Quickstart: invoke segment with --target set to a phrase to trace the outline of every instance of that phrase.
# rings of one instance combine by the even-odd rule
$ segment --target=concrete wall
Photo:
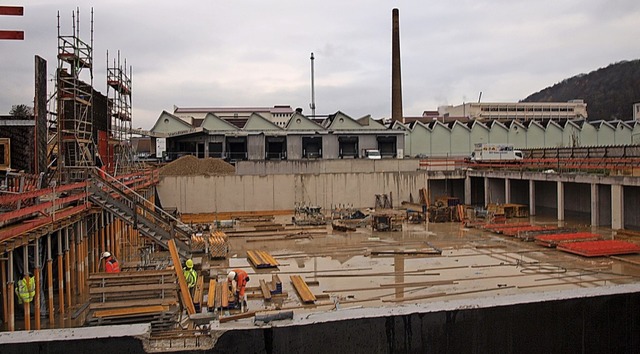
[[[628,290],[624,293],[583,296],[579,294],[551,300],[536,300],[546,295],[540,293],[521,303],[508,303],[504,300],[490,306],[478,304],[482,299],[469,299],[465,301],[455,301],[449,306],[438,303],[404,310],[402,306],[388,309],[364,309],[346,319],[349,310],[333,311],[336,316],[345,313],[342,320],[321,320],[322,314],[312,315],[312,319],[296,324],[276,323],[259,327],[252,324],[236,327],[226,325],[220,331],[212,330],[216,342],[201,337],[203,346],[182,351],[178,348],[166,348],[166,352],[201,353],[580,353],[640,353],[640,292]],[[117,326],[103,328],[104,334],[94,337],[55,336],[53,331],[48,340],[8,332],[0,343],[0,353],[45,353],[49,354],[78,353],[145,353],[146,335],[108,336]]]
[[[624,195],[624,227],[630,229],[640,230],[640,213],[638,209],[640,206],[640,187],[635,187],[625,186],[623,191]]]
[[[249,135],[247,138],[247,144],[248,160],[263,160],[265,157],[265,139],[263,135]]]
[[[485,198],[487,203],[498,204],[504,204],[506,200],[505,195],[505,183],[504,179],[492,178],[488,178],[488,194]]]
[[[302,136],[298,135],[287,135],[287,158],[292,160],[301,159],[302,157]],[[238,164],[236,164],[237,169]]]
[[[348,204],[358,208],[373,207],[375,203],[375,195],[393,193],[394,204],[409,199],[409,194],[417,195],[419,189],[425,187],[429,174],[422,172],[389,172],[367,173],[355,172],[346,173],[225,176],[163,176],[157,190],[163,207],[176,207],[181,213],[207,213],[229,211],[286,210],[293,209],[296,203],[318,205],[325,209],[329,209],[338,204]],[[344,163],[353,162],[345,159]]]
[[[599,222],[600,226],[611,226],[612,221],[611,210],[611,186],[607,185],[598,185],[597,190],[599,195],[598,197],[599,207],[597,208],[599,217]],[[635,225],[640,225],[639,223]]]
[[[240,161],[236,163],[236,175],[260,175],[283,174],[307,174],[330,173],[350,173],[361,172],[365,173],[382,172],[413,172],[419,169],[419,159],[385,159],[379,160],[357,159],[338,159],[334,160],[298,160],[276,161]]]
[[[529,205],[529,182],[526,180],[518,180],[510,179],[510,185],[511,189],[510,193],[511,199],[511,203]]]
[[[590,220],[591,211],[591,188],[590,184],[582,183],[563,183],[564,187],[565,209],[565,215],[573,218]]]

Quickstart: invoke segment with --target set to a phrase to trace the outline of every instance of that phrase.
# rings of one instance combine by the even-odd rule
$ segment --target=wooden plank
[[[24,8],[21,6],[0,6],[0,15],[19,16],[23,16],[24,12]]]
[[[142,285],[120,286],[98,287],[93,287],[89,289],[89,294],[93,295],[97,294],[110,293],[121,293],[141,291],[156,290],[176,290],[176,284],[166,283],[168,284],[146,284]]]
[[[252,317],[255,315],[255,311],[250,311],[241,314],[228,316],[220,317],[219,320],[220,323],[223,323],[235,320],[247,318]]]
[[[182,269],[181,264],[176,245],[174,239],[168,241],[169,249],[180,288],[180,292],[184,307],[186,308],[189,315],[195,314],[196,313],[194,304],[190,295],[188,287]]]
[[[271,299],[271,292],[269,288],[264,280],[260,279],[259,281],[262,293],[262,295],[265,301],[270,301]]]
[[[195,307],[195,304],[201,304],[203,300],[204,291],[203,286],[204,288],[204,278],[201,274],[200,276],[197,276],[196,284],[194,292],[193,301]]]
[[[211,309],[213,308],[215,304],[215,300],[216,286],[217,283],[215,279],[211,279],[209,283],[209,287],[207,299],[207,307]]]
[[[158,298],[150,298],[131,300],[115,301],[96,303],[90,303],[90,310],[119,308],[132,307],[158,305],[172,306],[178,304],[177,293],[176,291],[176,297]]]
[[[99,317],[97,318],[107,317],[126,316],[131,315],[146,314],[150,313],[168,311],[168,307],[166,306],[154,305],[156,306],[147,306],[130,308],[116,309],[95,311],[93,314],[93,317]]]
[[[175,271],[169,269],[167,270],[150,270],[130,272],[110,273],[99,273],[93,274],[89,276],[89,280],[95,280],[97,281],[105,279],[114,279],[121,278],[126,279],[137,278],[141,278],[145,277],[154,278],[160,276],[167,276],[171,277],[175,275]]]
[[[304,281],[300,275],[291,275],[290,278],[296,291],[302,300],[303,303],[312,303],[316,301],[316,298]]]
[[[222,283],[221,281],[221,305],[220,303],[221,308],[227,308],[229,305],[229,290],[227,282],[223,281]]]

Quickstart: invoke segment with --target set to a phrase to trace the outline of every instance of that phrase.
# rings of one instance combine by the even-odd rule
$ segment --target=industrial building
[[[247,116],[234,115],[233,118],[223,118],[210,112],[200,119],[189,116],[180,118],[165,111],[160,116],[150,131],[153,136],[166,138],[167,157],[172,160],[185,155],[192,155],[200,158],[209,157],[223,158],[229,161],[256,160],[336,159],[341,158],[362,158],[366,149],[377,149],[385,157],[393,158],[403,156],[405,131],[390,129],[368,116],[354,119],[339,111],[321,119],[307,117],[297,112],[286,120],[286,125],[280,126],[276,118],[269,119],[255,112]]]
[[[471,120],[479,120],[485,122],[496,120],[503,122],[517,120],[523,122],[534,120],[542,122],[551,120],[560,121],[582,119],[588,118],[587,113],[587,105],[583,100],[578,99],[565,102],[519,102],[515,103],[501,102],[488,102],[466,103],[456,106],[442,106],[438,107],[438,113],[442,116],[467,117]]]
[[[412,129],[428,129],[458,154],[455,142],[471,135],[492,139],[526,135],[525,145],[551,131],[556,139],[569,129],[583,129],[598,138],[598,129],[630,130],[632,125],[603,123],[592,131],[587,125],[548,123],[435,124],[411,123],[408,131],[402,122],[401,98],[396,102],[393,126],[387,127],[367,116],[355,120],[340,111],[320,120],[294,112],[283,126],[254,111],[223,118],[221,113],[201,112],[197,118],[163,112],[150,134],[164,139],[175,160],[159,168],[138,163],[132,154],[131,77],[118,58],[107,69],[108,92],[102,105],[92,85],[93,43],[82,41],[74,20],[73,35],[65,36],[59,29],[54,113],[46,111],[46,64],[36,56],[35,118],[6,125],[11,137],[0,136],[4,172],[0,181],[0,352],[184,353],[203,352],[565,352],[582,351],[634,353],[640,351],[640,217],[636,210],[640,197],[640,148],[636,145],[536,149],[523,164],[469,164],[459,159],[403,159],[407,141],[419,145],[418,136],[406,139]],[[378,149],[389,158],[376,160],[360,158],[362,149]],[[248,273],[244,305],[235,272]],[[116,258],[119,272],[108,272],[106,261]],[[24,172],[12,169],[24,162],[15,159],[28,159]],[[398,9],[393,10],[393,28],[398,30]],[[195,271],[194,283],[187,283],[185,273]],[[429,215],[445,215],[447,220],[431,221]],[[15,144],[27,154],[10,154]],[[233,167],[219,157],[237,161]]]

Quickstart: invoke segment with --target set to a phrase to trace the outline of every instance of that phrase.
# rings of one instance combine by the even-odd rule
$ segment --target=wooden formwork
[[[173,270],[109,273],[97,273],[90,276],[89,281],[89,312],[87,316],[86,323],[91,326],[151,322],[153,331],[171,329],[175,327],[179,310],[178,302],[178,286],[176,282],[176,276]]]

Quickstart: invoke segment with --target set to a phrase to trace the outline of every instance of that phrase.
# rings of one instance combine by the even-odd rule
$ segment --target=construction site
[[[368,352],[640,352],[640,218],[636,209],[640,196],[637,146],[625,147],[623,157],[581,158],[528,156],[521,164],[471,163],[462,159],[411,159],[226,162],[220,159],[185,156],[165,164],[143,164],[135,159],[132,149],[132,74],[121,54],[107,58],[106,96],[94,90],[93,13],[88,41],[80,34],[80,11],[70,19],[58,18],[58,44],[55,95],[48,96],[46,60],[36,56],[34,116],[30,124],[2,125],[3,169],[0,182],[0,291],[2,295],[0,353],[93,353]],[[247,273],[246,305],[228,277],[230,271]],[[108,272],[105,257],[117,259],[120,272]],[[185,275],[191,263],[197,275],[191,288]],[[19,284],[33,284],[26,294]]]

